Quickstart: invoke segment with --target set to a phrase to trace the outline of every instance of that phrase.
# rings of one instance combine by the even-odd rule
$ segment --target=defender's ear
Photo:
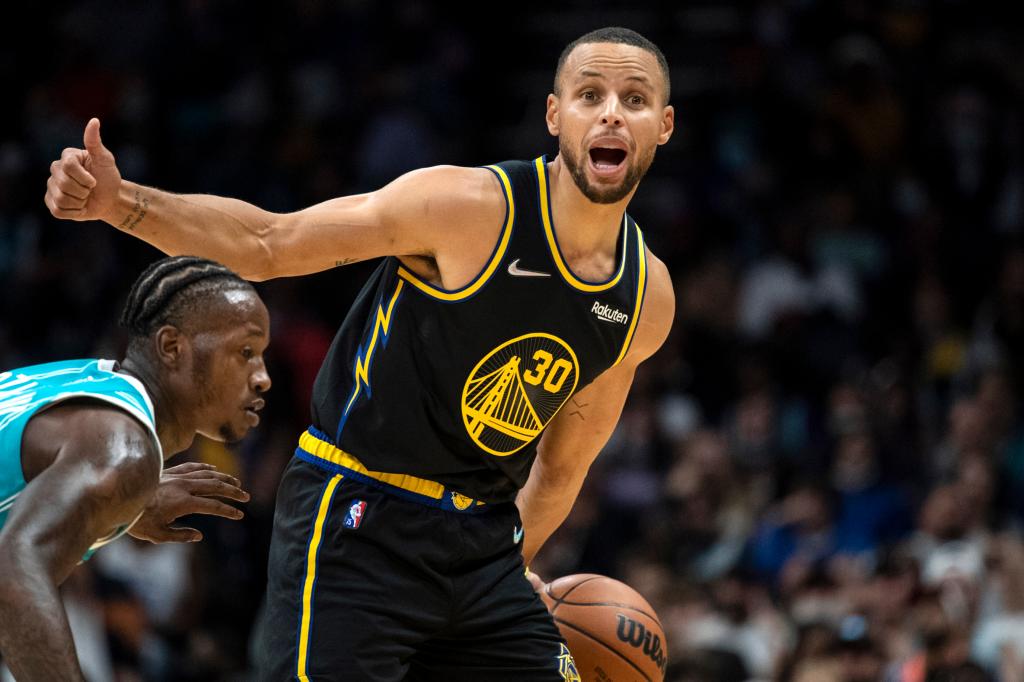
[[[173,325],[164,325],[157,330],[153,336],[153,347],[157,360],[163,365],[170,368],[176,368],[180,366],[190,347],[189,338]]]

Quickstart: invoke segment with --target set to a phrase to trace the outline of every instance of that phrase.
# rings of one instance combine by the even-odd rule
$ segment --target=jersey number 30
[[[555,361],[552,354],[544,350],[539,349],[534,352],[533,359],[538,363],[533,369],[525,371],[523,375],[523,380],[532,385],[539,385],[543,382],[544,389],[552,393],[558,393],[573,369],[572,365],[568,360],[561,358]]]

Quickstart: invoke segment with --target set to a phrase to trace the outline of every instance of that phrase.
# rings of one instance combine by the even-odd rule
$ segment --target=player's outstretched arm
[[[591,465],[610,437],[622,412],[637,366],[651,355],[662,345],[671,327],[675,306],[670,277],[663,263],[648,252],[649,281],[642,314],[631,348],[619,364],[608,369],[589,385],[575,394],[546,428],[527,482],[517,499],[524,530],[522,553],[528,566],[539,549],[567,517],[579,493]]]
[[[159,460],[150,436],[141,424],[117,409],[88,407],[76,412],[68,421],[67,439],[58,451],[53,463],[36,476],[20,494],[0,534],[0,651],[18,682],[84,679],[78,664],[74,644],[58,588],[96,540],[133,521],[155,489],[159,478]]]
[[[169,255],[195,255],[218,260],[251,281],[307,274],[353,262],[387,255],[435,257],[437,249],[452,242],[461,222],[500,225],[505,203],[496,178],[486,169],[444,166],[413,171],[374,193],[337,198],[293,213],[280,214],[267,211],[243,201],[211,195],[175,194],[130,182],[121,178],[113,153],[102,144],[98,119],[90,119],[84,134],[84,149],[68,148],[51,165],[44,201],[54,217],[73,220],[102,220],[149,243]]]

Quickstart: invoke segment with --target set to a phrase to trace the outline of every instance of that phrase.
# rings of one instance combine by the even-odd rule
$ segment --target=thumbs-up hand
[[[60,158],[51,164],[44,200],[53,217],[81,221],[107,218],[115,205],[121,182],[121,177],[113,155],[103,144],[100,135],[100,121],[93,117],[87,124],[84,134],[84,149],[64,148]]]

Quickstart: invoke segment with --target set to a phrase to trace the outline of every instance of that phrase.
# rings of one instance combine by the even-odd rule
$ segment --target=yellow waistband
[[[439,483],[409,475],[370,471],[357,459],[348,453],[306,431],[299,438],[299,448],[316,457],[374,479],[382,483],[440,501],[445,494],[445,487]],[[477,505],[484,505],[482,501],[475,501],[451,490],[454,505],[459,508],[463,508],[473,502]]]

